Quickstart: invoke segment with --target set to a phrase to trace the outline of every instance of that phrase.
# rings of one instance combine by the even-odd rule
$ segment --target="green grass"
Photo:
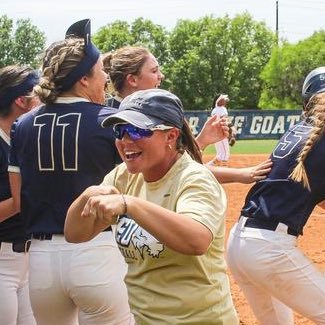
[[[274,148],[278,140],[237,140],[235,144],[231,149],[231,154],[270,154]],[[204,153],[207,154],[215,154],[215,149],[214,145],[210,145],[205,149]]]

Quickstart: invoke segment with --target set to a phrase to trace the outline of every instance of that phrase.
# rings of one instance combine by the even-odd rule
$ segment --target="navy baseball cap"
[[[143,90],[137,91],[123,99],[118,112],[104,119],[102,123],[102,127],[106,127],[112,125],[120,123],[129,123],[137,127],[144,129],[150,129],[158,125],[163,125],[165,124],[173,126],[181,130],[184,122],[184,115],[182,103],[178,97],[168,91],[160,89],[149,89],[147,90]]]

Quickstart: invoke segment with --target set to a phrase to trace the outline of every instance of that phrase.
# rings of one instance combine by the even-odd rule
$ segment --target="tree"
[[[268,61],[275,38],[273,33],[263,23],[255,22],[249,14],[245,13],[232,19],[227,16],[223,18],[204,17],[196,21],[180,20],[171,33],[169,42],[171,61],[166,68],[167,86],[180,97],[187,109],[202,109],[211,107],[211,101],[216,93],[228,93],[231,99],[231,107],[240,108],[256,108],[262,88],[261,87],[260,72]]]
[[[255,22],[249,14],[245,13],[230,20],[228,16],[216,19],[211,16],[207,16],[195,21],[187,20],[180,20],[173,31],[169,33],[162,27],[142,18],[137,19],[130,26],[127,22],[117,21],[102,28],[93,36],[93,41],[102,52],[111,51],[126,45],[141,45],[147,47],[157,58],[166,77],[162,87],[176,93],[182,100],[186,109],[202,109],[211,107],[211,101],[215,94],[219,92],[228,93],[231,99],[231,107],[242,108],[256,108],[258,103],[261,91],[261,85],[260,72],[268,61],[271,54],[271,49],[275,40],[275,36],[263,23]]]
[[[30,19],[21,19],[17,21],[17,27],[14,31],[13,24],[13,20],[4,15],[0,17],[0,36],[1,40],[0,47],[0,67],[12,64],[27,64],[36,67],[39,61],[39,54],[44,50],[45,42],[45,35],[36,26],[32,25]]]
[[[103,53],[114,50],[129,44],[133,43],[133,38],[130,32],[130,27],[128,23],[124,21],[117,20],[101,28],[92,36],[92,40],[99,50]]]
[[[116,21],[101,28],[99,30],[93,37],[93,41],[102,53],[115,50],[123,46],[130,45],[139,45],[147,47],[157,58],[161,65],[162,65],[168,60],[167,51],[168,46],[167,41],[168,34],[162,26],[155,24],[149,20],[146,20],[142,18],[137,18],[131,25],[124,21]]]
[[[324,66],[325,58],[325,31],[323,30],[313,34],[311,37],[299,42],[296,44],[283,43],[282,46],[273,50],[270,60],[262,72],[261,77],[264,83],[263,89],[260,100],[259,106],[263,108],[294,108],[301,107],[302,100],[301,97],[301,91],[304,79],[311,70],[320,66]]]

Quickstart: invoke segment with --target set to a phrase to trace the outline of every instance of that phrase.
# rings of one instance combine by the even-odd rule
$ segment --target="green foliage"
[[[162,26],[154,24],[149,20],[145,20],[142,18],[137,18],[131,25],[124,21],[116,21],[101,28],[92,38],[97,47],[104,53],[106,52],[115,50],[123,46],[130,45],[140,45],[148,48],[157,58],[162,66],[168,60],[167,51],[168,45],[167,41],[168,33]]]
[[[13,64],[27,64],[36,67],[39,61],[39,54],[43,51],[45,44],[45,35],[37,27],[33,25],[29,19],[21,19],[17,21],[17,25],[14,31],[13,20],[8,18],[5,14],[4,16],[0,16],[0,37],[1,41],[0,46],[0,67]]]
[[[227,16],[223,18],[204,17],[195,21],[181,19],[170,34],[162,27],[142,18],[135,20],[131,25],[122,21],[117,21],[100,29],[93,37],[94,42],[102,52],[110,51],[126,45],[141,45],[147,47],[157,58],[166,77],[162,87],[173,91],[181,98],[186,109],[210,109],[212,99],[216,93],[228,93],[231,99],[230,107],[241,108],[256,108],[261,91],[260,73],[270,57],[274,36],[264,23],[254,22],[251,16],[247,13],[231,19]]]
[[[280,108],[295,109],[301,106],[301,90],[305,76],[313,69],[320,66],[324,66],[325,60],[325,31],[320,31],[315,33],[310,37],[295,44],[291,44],[285,43],[278,48],[274,48],[269,62],[265,67],[261,75],[264,85],[259,104],[260,108]]]
[[[126,45],[131,45],[133,41],[131,33],[129,24],[126,22],[117,20],[117,21],[107,25],[99,29],[99,31],[92,36],[92,40],[101,51],[103,53],[114,50]]]
[[[262,90],[261,86],[260,73],[269,59],[274,41],[274,34],[262,23],[254,22],[250,14],[246,13],[231,19],[227,16],[223,18],[204,17],[196,21],[180,20],[170,35],[169,45],[172,59],[165,72],[168,78],[170,89],[182,98],[184,105],[186,109],[205,109],[210,108],[212,99],[216,93],[228,93],[231,99],[230,107],[241,108],[256,108]]]
[[[279,47],[275,46],[275,35],[261,22],[255,22],[248,13],[235,16],[232,20],[229,16],[218,18],[208,16],[195,20],[180,20],[171,32],[149,20],[138,18],[130,24],[124,21],[118,20],[101,28],[91,39],[103,53],[114,50],[126,45],[139,45],[147,47],[157,58],[166,78],[162,85],[163,88],[171,90],[182,99],[185,109],[210,109],[215,93],[228,93],[231,100],[229,108],[247,109],[260,107],[265,109],[296,108],[301,106],[301,88],[304,78],[312,69],[325,64],[325,31],[321,30],[310,37],[296,44],[282,43]],[[12,19],[0,15],[0,67],[11,64],[29,64],[35,67],[38,65],[38,55],[44,50],[45,36],[27,19],[18,20],[15,27]]]

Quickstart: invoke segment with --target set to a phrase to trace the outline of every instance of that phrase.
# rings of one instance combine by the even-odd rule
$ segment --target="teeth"
[[[125,157],[128,159],[134,159],[140,156],[141,154],[141,152],[129,151],[130,152],[125,152]]]

